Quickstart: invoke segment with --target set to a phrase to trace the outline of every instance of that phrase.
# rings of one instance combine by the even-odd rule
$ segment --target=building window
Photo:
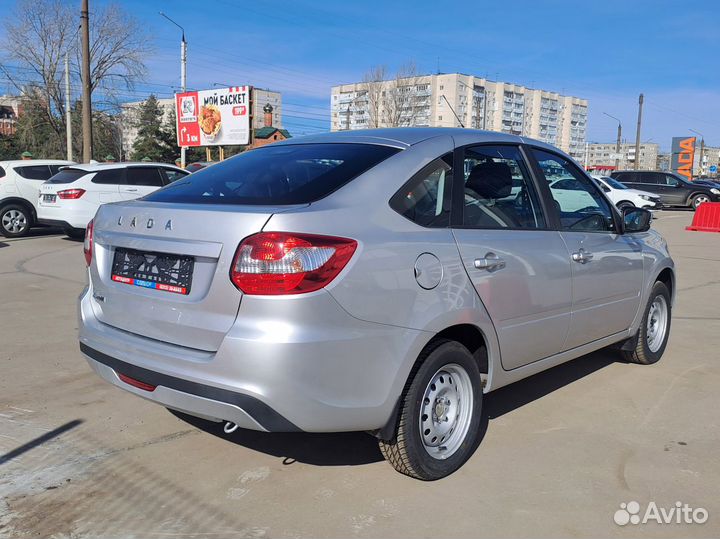
[[[440,114],[438,117],[439,122],[440,121],[442,121],[442,117]]]
[[[444,90],[444,85],[440,85],[439,88],[439,90]]]

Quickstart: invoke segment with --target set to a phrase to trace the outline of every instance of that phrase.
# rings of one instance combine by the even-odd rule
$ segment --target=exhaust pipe
[[[228,434],[232,433],[239,428],[237,424],[229,421],[226,421],[226,422],[223,429],[226,434]]]

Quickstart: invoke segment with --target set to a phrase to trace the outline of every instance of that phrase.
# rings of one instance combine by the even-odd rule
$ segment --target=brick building
[[[257,148],[276,142],[288,139],[291,136],[287,130],[276,127],[273,126],[273,106],[269,103],[268,103],[263,107],[264,119],[264,123],[263,127],[254,129],[253,134],[253,140],[249,148]]]
[[[0,96],[0,135],[7,136],[15,135],[17,119],[22,115],[23,110],[23,106],[20,98],[12,96]]]

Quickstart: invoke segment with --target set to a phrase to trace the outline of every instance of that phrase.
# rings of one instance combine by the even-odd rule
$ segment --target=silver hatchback
[[[245,153],[198,172],[136,201],[102,206],[87,229],[85,250],[90,282],[79,300],[80,346],[93,369],[108,382],[166,407],[241,428],[272,432],[368,431],[378,438],[382,453],[399,472],[424,480],[438,479],[456,470],[470,457],[478,441],[483,394],[603,347],[614,346],[629,361],[646,364],[658,362],[667,344],[675,285],[674,266],[662,237],[650,227],[650,213],[637,207],[620,214],[574,160],[547,144],[504,134],[469,130],[417,128],[343,132],[289,140]],[[575,190],[550,189],[560,179],[574,179]]]

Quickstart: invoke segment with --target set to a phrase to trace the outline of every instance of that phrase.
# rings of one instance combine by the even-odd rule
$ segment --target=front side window
[[[680,182],[677,178],[671,175],[663,174],[659,174],[659,176],[663,179],[659,182],[662,184],[670,186],[677,186],[681,183]]]
[[[608,203],[590,179],[568,160],[558,155],[533,148],[533,153],[549,187],[550,192],[559,215],[561,226],[564,230],[598,232],[613,231],[615,227],[612,211]]]
[[[400,189],[392,198],[390,202],[391,207],[406,218],[422,226],[436,228],[441,228],[449,226],[450,220],[450,193],[452,154],[449,154],[443,158],[437,160],[425,168]]]
[[[168,168],[163,168],[162,171],[167,179],[167,183],[171,183],[183,178],[189,174],[189,172]]]
[[[15,169],[20,176],[26,179],[36,180],[40,180],[45,181],[49,179],[51,175],[51,171],[47,165],[34,165],[30,166],[22,166]]]
[[[306,204],[323,198],[399,151],[397,148],[379,145],[347,143],[315,143],[317,144],[271,145],[246,152],[198,171],[147,196],[145,200],[159,202],[254,205],[275,205]]]
[[[513,146],[477,146],[465,150],[463,162],[464,184],[463,226],[477,228],[487,228],[536,229],[545,227],[545,220],[539,205],[537,195],[530,180],[530,175],[519,149]]]

